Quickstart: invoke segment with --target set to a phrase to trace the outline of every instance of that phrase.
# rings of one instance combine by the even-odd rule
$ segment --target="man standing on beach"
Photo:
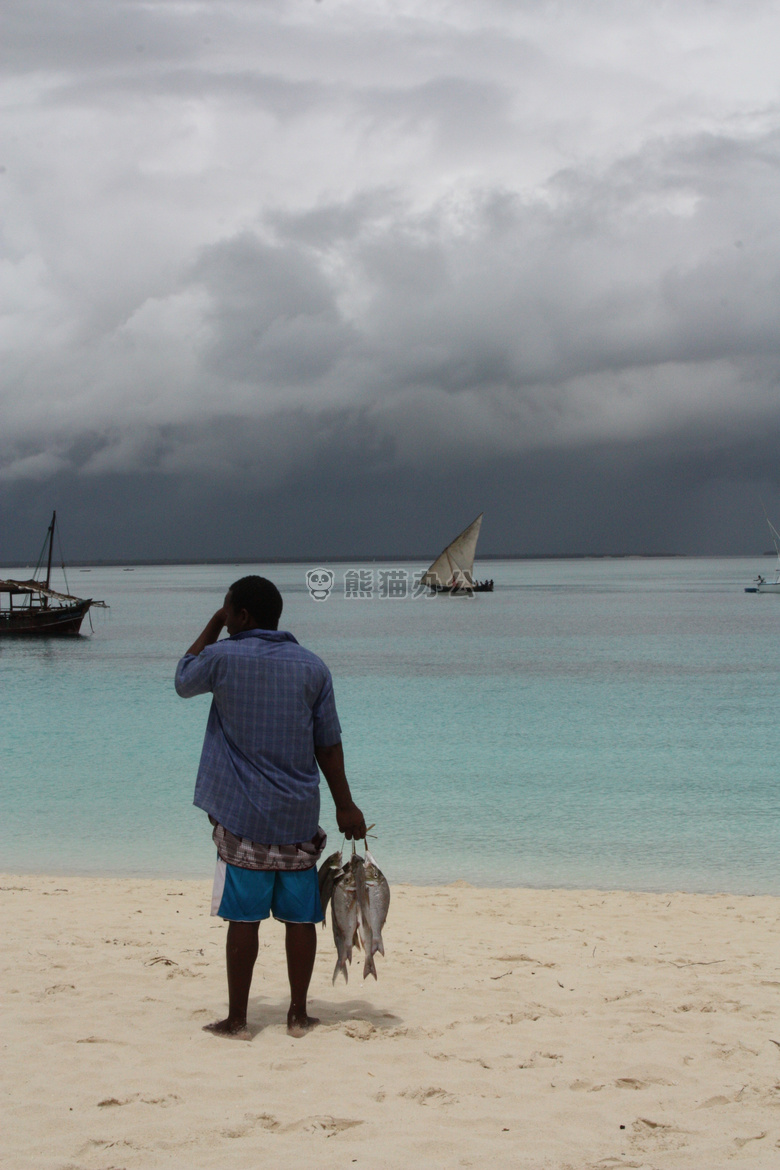
[[[185,698],[206,693],[213,695],[195,789],[194,804],[208,813],[218,854],[211,913],[229,920],[226,945],[229,1010],[226,1018],[205,1027],[218,1035],[248,1036],[246,1018],[248,999],[257,952],[259,923],[271,913],[286,925],[286,950],[291,999],[287,1020],[289,1033],[299,1037],[319,1021],[307,1015],[307,995],[316,953],[316,923],[323,921],[316,865],[326,840],[319,826],[319,766],[334,798],[338,827],[349,839],[366,837],[364,814],[353,801],[345,774],[340,728],[329,670],[316,655],[300,646],[291,633],[277,629],[284,603],[276,586],[264,577],[246,576],[231,585],[224,602],[177,665],[175,684],[178,695]],[[217,641],[224,626],[229,636]]]

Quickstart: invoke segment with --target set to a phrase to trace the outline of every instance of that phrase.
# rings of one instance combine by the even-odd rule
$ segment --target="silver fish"
[[[318,874],[318,879],[323,915],[325,914],[336,884],[344,872],[341,852],[337,851],[328,857],[321,865]],[[323,916],[323,929],[327,920]]]
[[[377,952],[384,956],[384,947],[382,937],[382,930],[386,920],[390,901],[390,886],[367,848],[364,863],[360,866],[362,881],[356,881],[365,953],[365,961],[363,973],[364,980],[370,974],[377,978],[374,956]]]
[[[358,927],[366,957],[366,964],[364,968],[364,980],[369,969],[369,963],[373,966],[371,957],[375,952],[373,943],[372,918],[370,907],[365,863],[363,858],[355,854],[351,858],[350,867],[354,880],[358,913]]]
[[[335,884],[332,892],[331,907],[332,928],[338,956],[332,979],[334,985],[339,971],[344,974],[345,981],[348,981],[347,963],[352,961],[352,952],[357,933],[359,912],[355,884],[355,877],[350,866]]]

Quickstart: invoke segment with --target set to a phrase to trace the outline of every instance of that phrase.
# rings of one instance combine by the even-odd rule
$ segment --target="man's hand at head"
[[[212,644],[217,641],[222,630],[226,623],[226,613],[223,605],[211,618],[204,629],[186,653],[197,656],[208,645]]]

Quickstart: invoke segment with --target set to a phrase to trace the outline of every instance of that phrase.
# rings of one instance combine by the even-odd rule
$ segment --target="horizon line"
[[[125,559],[115,558],[73,559],[63,568],[110,567],[155,567],[197,565],[231,565],[292,564],[309,565],[315,563],[373,563],[407,561],[427,563],[431,555],[351,555],[339,554],[324,556],[267,557],[211,557],[199,559],[189,558],[137,558]],[[614,553],[607,552],[569,553],[533,553],[489,554],[480,561],[612,560],[639,559],[692,559],[769,557],[776,556],[775,549],[754,553],[724,553],[636,552]],[[20,561],[0,560],[0,568],[35,568],[31,564],[24,566]],[[52,565],[52,569],[63,569],[61,565]]]

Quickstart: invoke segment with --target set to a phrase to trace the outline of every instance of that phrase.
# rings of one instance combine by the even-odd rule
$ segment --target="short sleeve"
[[[324,682],[313,708],[313,735],[315,747],[331,746],[341,741],[341,725],[337,714],[331,674],[327,669]]]
[[[210,693],[212,689],[212,675],[214,658],[213,654],[208,653],[209,646],[198,655],[185,654],[178,663],[175,676],[175,689],[180,697],[187,698],[206,693]]]

